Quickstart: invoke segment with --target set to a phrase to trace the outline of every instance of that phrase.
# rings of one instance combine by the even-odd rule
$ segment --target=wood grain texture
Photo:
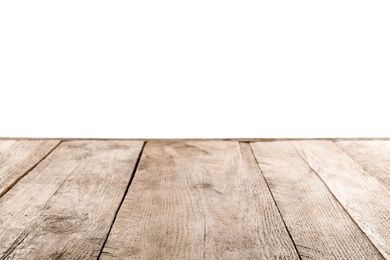
[[[62,143],[41,163],[0,199],[0,259],[96,259],[104,242],[129,181],[143,143],[139,142],[113,141],[73,141]]]
[[[39,140],[31,141],[23,140],[25,141],[9,140],[0,140],[0,197],[2,196],[10,189],[26,174],[49,153],[59,144],[60,140],[49,140],[45,141]]]
[[[328,141],[302,141],[293,143],[308,164],[321,178],[341,204],[378,249],[386,259],[390,259],[390,192],[373,177],[369,174],[359,165],[332,142]]]
[[[274,197],[289,231],[296,245],[302,259],[384,259],[381,255],[334,197],[323,182],[302,157],[292,142],[284,141],[280,142],[257,142],[251,144],[252,149]],[[323,156],[334,156],[331,154],[324,154]],[[311,142],[306,145],[311,146]]]
[[[390,191],[390,141],[378,140],[373,141],[338,141],[334,143],[340,148],[350,157],[356,162],[368,173],[374,177],[383,185]]]
[[[118,215],[101,256],[102,259],[271,259],[298,259],[297,253],[280,216],[248,145],[235,142],[209,141],[204,142],[148,142],[146,146],[134,179]]]

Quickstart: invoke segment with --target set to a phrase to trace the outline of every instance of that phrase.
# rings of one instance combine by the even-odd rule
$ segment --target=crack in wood
[[[108,253],[104,251],[105,246],[107,242],[111,231],[115,222],[120,209],[123,203],[128,192],[132,182],[134,178],[138,168],[144,149],[147,143],[148,142],[144,142],[139,154],[133,170],[132,174],[125,191],[120,202],[118,207],[115,213],[115,215],[108,231],[107,234],[97,258],[99,260],[102,254],[103,253],[108,254]]]
[[[31,224],[23,230],[23,231],[15,240],[4,254],[0,259],[0,260],[4,260],[5,259],[12,254],[15,250],[28,236],[31,232],[33,230],[38,226],[38,223],[34,223],[32,224]]]

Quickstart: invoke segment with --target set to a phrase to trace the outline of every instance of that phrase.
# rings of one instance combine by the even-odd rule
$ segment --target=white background
[[[0,137],[108,137],[131,138],[318,137],[390,137],[389,111],[390,61],[390,4],[386,1],[216,1],[210,0],[182,1],[71,1],[0,1]]]

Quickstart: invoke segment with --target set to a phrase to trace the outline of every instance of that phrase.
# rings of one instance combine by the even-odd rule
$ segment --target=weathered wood
[[[265,259],[298,259],[297,253],[247,143],[240,145],[236,142],[209,141],[199,142],[148,142],[146,146],[134,179],[118,215],[101,256],[102,259]]]
[[[390,260],[390,192],[373,177],[369,174],[332,142],[328,141],[302,141],[293,143],[305,160],[309,165],[321,178],[348,213],[355,221],[385,258]]]
[[[383,141],[376,140],[374,141],[338,141],[334,143],[345,152],[349,156],[355,161],[367,172],[374,177],[383,185],[390,191],[390,141]]]
[[[296,245],[302,259],[384,259],[381,255],[334,197],[323,182],[301,156],[291,142],[285,141],[281,142],[259,142],[251,144],[252,149],[274,197],[289,231]],[[330,152],[319,157],[329,157],[334,158]],[[310,147],[314,143],[308,142],[306,146]],[[324,168],[329,166],[323,164]]]
[[[0,140],[0,197],[2,196],[10,189],[26,174],[49,153],[59,144],[60,140],[49,140],[45,141],[39,140],[32,141],[22,140],[18,141],[14,140]]]
[[[109,141],[73,141],[62,143],[41,163],[0,199],[0,259],[55,259],[59,258],[74,259],[96,259],[103,245],[119,205],[123,197],[142,146],[143,142]]]

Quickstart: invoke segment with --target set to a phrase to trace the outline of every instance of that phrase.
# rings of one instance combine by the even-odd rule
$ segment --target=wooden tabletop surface
[[[227,259],[390,259],[390,139],[385,139],[211,139],[175,140],[77,139],[24,139],[2,138],[0,142],[0,259]]]

